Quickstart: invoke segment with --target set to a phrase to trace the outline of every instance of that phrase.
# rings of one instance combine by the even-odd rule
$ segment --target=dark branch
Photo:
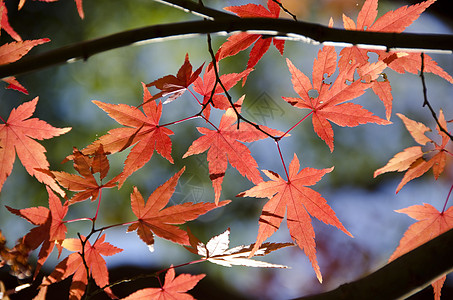
[[[439,130],[443,132],[453,141],[453,137],[440,123],[435,111],[428,100],[427,94],[427,90],[425,81],[424,72],[424,54],[422,51],[421,56],[421,68],[420,75],[422,84],[424,100],[423,105],[423,107],[427,105],[431,113],[439,128]]]
[[[33,56],[28,56],[16,62],[6,65],[0,66],[0,78],[30,72],[76,59],[87,59],[93,55],[116,48],[123,47],[141,41],[190,34],[201,34],[221,32],[245,31],[250,30],[260,31],[267,35],[271,35],[304,39],[305,36],[310,40],[322,43],[327,42],[348,43],[354,45],[374,45],[389,49],[397,48],[416,49],[453,50],[453,35],[398,33],[389,33],[358,31],[348,31],[305,22],[282,19],[258,18],[248,18],[242,19],[234,17],[211,21],[194,21],[151,26],[122,32],[104,37],[67,46]]]
[[[405,298],[421,290],[435,280],[452,271],[453,267],[453,257],[450,252],[453,247],[453,229],[443,234],[415,249],[393,261],[375,272],[363,278],[353,282],[342,285],[334,290],[316,295],[298,298],[294,300],[319,300],[366,299],[370,300],[387,299],[396,299]]]
[[[232,14],[213,9],[206,7],[200,3],[196,3],[190,0],[155,0],[155,1],[175,7],[183,10],[203,17],[209,19],[220,19],[225,18],[234,19],[238,19],[240,18]]]

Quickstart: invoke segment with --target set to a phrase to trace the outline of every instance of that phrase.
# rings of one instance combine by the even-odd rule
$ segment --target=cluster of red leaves
[[[414,140],[422,146],[413,146],[405,149],[401,152],[396,154],[385,166],[375,171],[374,176],[393,171],[405,172],[404,177],[397,187],[396,192],[398,193],[402,187],[412,180],[421,176],[431,169],[436,180],[444,170],[447,162],[447,153],[452,154],[446,149],[450,141],[450,137],[440,129],[439,125],[445,130],[447,130],[447,123],[441,109],[438,118],[439,124],[436,129],[441,138],[440,145],[424,134],[432,130],[422,123],[412,120],[401,114],[397,114],[401,119]],[[425,203],[422,205],[416,205],[398,210],[395,210],[400,213],[404,213],[418,221],[409,227],[402,238],[398,247],[388,260],[391,261],[423,244],[445,232],[453,228],[453,207],[448,208],[445,212],[445,208],[440,212],[430,204]],[[440,300],[441,289],[446,279],[446,275],[432,283],[434,291],[434,299]],[[426,147],[423,149],[427,144],[431,144],[430,148]]]
[[[366,0],[357,18],[357,23],[345,15],[343,15],[343,24],[345,29],[350,30],[355,30],[387,32],[402,32],[418,18],[423,11],[436,1],[430,0],[409,6],[404,6],[394,11],[389,11],[377,19],[378,11],[378,0]],[[420,71],[421,65],[421,60],[420,53],[413,52],[407,53],[400,53],[392,51],[376,50],[365,49],[354,46],[342,49],[340,53],[339,68],[341,70],[357,63],[360,67],[368,63],[370,59],[369,53],[376,53],[378,56],[378,62],[383,62],[390,68],[395,71],[400,73],[409,72],[415,74]],[[386,76],[381,80],[376,80],[371,83],[372,90],[378,96],[385,106],[387,120],[391,116],[393,97],[391,93],[391,86]],[[424,67],[424,72],[431,72],[453,83],[453,78],[440,67],[437,64],[431,57],[425,55]]]
[[[49,170],[44,148],[34,140],[48,139],[68,132],[70,128],[55,128],[41,120],[32,117],[38,98],[17,107],[0,127],[0,190],[12,170],[16,152],[29,174],[48,186],[49,206],[18,209],[7,207],[9,211],[36,225],[11,249],[7,249],[0,233],[0,255],[3,260],[11,260],[12,267],[26,274],[28,269],[27,259],[30,252],[40,247],[35,277],[55,246],[61,255],[63,248],[73,252],[61,261],[52,273],[42,281],[42,298],[47,286],[72,276],[70,299],[81,299],[90,278],[112,298],[116,298],[109,286],[109,276],[104,256],[115,255],[123,250],[105,242],[105,233],[90,241],[94,233],[108,228],[95,229],[103,188],[121,187],[127,178],[150,161],[155,151],[174,164],[170,125],[200,116],[206,121],[206,127],[196,127],[202,136],[194,141],[182,158],[206,152],[210,178],[214,189],[214,203],[185,203],[167,207],[185,167],[153,191],[146,202],[136,186],[131,193],[131,208],[136,220],[123,224],[110,226],[128,225],[127,232],[134,231],[153,250],[155,235],[186,247],[190,252],[203,256],[202,261],[209,261],[226,266],[241,265],[260,267],[287,267],[251,260],[253,255],[264,255],[293,243],[265,243],[279,228],[286,214],[288,228],[292,239],[307,255],[320,282],[322,278],[316,255],[315,233],[311,221],[312,216],[337,228],[352,237],[322,195],[310,188],[334,169],[300,168],[299,160],[295,153],[287,171],[282,159],[286,180],[274,171],[263,170],[270,181],[263,181],[256,161],[245,144],[271,137],[277,142],[296,126],[285,132],[239,120],[244,96],[234,103],[223,94],[248,76],[273,43],[283,56],[284,41],[258,34],[238,33],[230,37],[219,49],[215,56],[217,65],[209,64],[203,72],[203,64],[194,71],[187,55],[176,75],[167,75],[148,84],[142,83],[143,101],[138,107],[92,101],[123,127],[113,129],[80,151],[75,148],[67,160],[72,160],[77,174]],[[380,80],[384,70],[388,67],[398,72],[419,72],[421,64],[420,56],[414,53],[388,52],[351,47],[341,50],[339,61],[334,47],[324,46],[313,63],[312,81],[287,58],[293,88],[300,98],[282,97],[290,104],[300,109],[308,109],[311,116],[314,132],[334,151],[334,135],[331,123],[350,127],[368,123],[389,124],[393,101],[390,84],[385,76]],[[220,200],[223,180],[229,163],[256,186],[237,195],[269,199],[262,209],[257,238],[254,244],[229,248],[229,230],[204,243],[179,226],[229,202]],[[426,161],[422,146],[408,148],[391,159],[387,165],[375,172],[375,176],[390,171],[407,171],[397,191],[409,181],[422,175],[432,168],[436,179],[444,170],[449,136],[437,128],[443,140],[439,145],[424,134],[429,128],[398,114],[413,137],[420,145],[433,144],[432,157]],[[377,0],[366,0],[358,16],[357,23],[344,15],[344,29],[389,32],[401,32],[416,19],[434,0],[391,11],[377,19]],[[398,210],[420,221],[409,228],[391,260],[451,228],[450,210],[439,212],[429,204]],[[174,267],[169,267],[162,288],[147,288],[129,295],[126,299],[193,299],[186,292],[194,287],[205,275],[175,274]],[[98,210],[93,218],[81,218],[93,222],[93,231],[86,237],[66,238],[66,216],[70,206],[89,199],[99,199]],[[203,100],[196,98],[202,109],[192,117],[172,123],[160,124],[164,104],[177,100],[190,86]],[[8,23],[6,7],[0,0],[1,27],[16,41],[0,47],[0,65],[17,61],[34,46],[44,43],[49,39],[23,41]],[[278,18],[280,13],[278,1],[268,0],[267,7],[251,4],[224,8],[243,18],[263,17]],[[245,71],[218,75],[219,61],[249,48],[254,43]],[[385,105],[387,120],[374,115],[360,105],[348,102],[364,94],[371,87]],[[104,183],[110,168],[108,156],[130,148],[121,173]],[[429,57],[425,56],[425,71],[434,73],[453,83],[453,78],[445,72]],[[218,127],[209,120],[212,107],[224,111]],[[26,92],[14,77],[4,79],[12,88]],[[378,62],[369,62],[368,52],[378,53]],[[82,0],[75,0],[79,14],[83,19]],[[446,122],[441,110],[438,123],[446,130]],[[433,285],[438,298],[443,280]],[[340,72],[331,84],[326,83],[338,68]],[[160,91],[153,95],[148,91],[152,86]],[[69,199],[64,189],[75,193]],[[54,192],[65,198],[63,203]],[[26,1],[20,0],[19,9]]]

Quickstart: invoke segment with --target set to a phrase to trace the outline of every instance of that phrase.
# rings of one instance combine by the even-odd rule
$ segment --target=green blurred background
[[[395,153],[415,144],[395,113],[399,112],[433,127],[433,121],[428,110],[422,108],[422,89],[419,77],[413,74],[401,75],[388,69],[387,74],[393,85],[394,107],[390,126],[364,125],[353,128],[340,128],[334,125],[336,150],[332,153],[314,133],[309,119],[291,132],[293,136],[280,142],[286,163],[297,153],[303,167],[325,168],[335,166],[335,171],[327,175],[315,187],[327,200],[345,226],[356,238],[351,239],[339,231],[314,220],[319,264],[324,277],[324,284],[318,283],[308,260],[299,248],[284,249],[270,255],[264,260],[291,266],[290,270],[257,269],[242,267],[227,268],[207,263],[180,268],[177,272],[204,273],[208,275],[192,293],[197,299],[241,299],[284,299],[329,290],[344,282],[353,280],[382,266],[394,250],[411,221],[407,216],[397,214],[393,210],[427,201],[441,210],[452,181],[451,167],[436,183],[430,174],[409,184],[396,196],[394,192],[402,174],[387,174],[373,180],[373,171],[384,165]],[[91,100],[138,105],[142,100],[141,82],[148,83],[167,74],[176,74],[187,52],[194,68],[210,60],[205,36],[121,48],[96,55],[87,60],[49,68],[18,77],[31,94],[25,95],[15,91],[0,89],[0,115],[5,119],[13,108],[39,95],[40,99],[34,115],[57,127],[73,127],[68,134],[41,143],[46,147],[51,169],[73,172],[72,164],[60,162],[72,151],[72,147],[82,148],[118,124],[93,104]],[[199,19],[195,16],[150,0],[118,1],[84,0],[85,20],[80,20],[73,0],[48,3],[28,1],[21,11],[16,11],[18,1],[6,1],[10,23],[23,39],[51,38],[51,42],[34,48],[30,55],[73,43],[143,26]],[[199,135],[195,127],[205,125],[200,119],[168,127],[176,133],[172,137],[174,166],[155,153],[149,163],[129,178],[120,190],[112,189],[103,192],[99,227],[133,220],[129,196],[133,185],[137,186],[145,198],[185,164],[186,170],[170,203],[213,201],[213,193],[207,170],[206,153],[182,159],[189,146]],[[304,113],[289,106],[281,97],[295,97],[284,58],[290,58],[297,67],[309,76],[319,47],[298,42],[286,42],[284,57],[280,56],[273,46],[257,66],[244,87],[239,84],[231,90],[235,100],[245,93],[244,114],[252,120],[285,131],[298,121]],[[234,200],[229,206],[216,210],[190,223],[190,228],[203,242],[231,227],[231,246],[254,243],[258,227],[257,223],[264,201],[252,198],[235,198],[236,194],[249,188],[253,185],[229,166],[223,185],[222,198]],[[107,232],[107,242],[124,249],[122,253],[107,259],[111,280],[134,276],[135,272],[147,272],[197,259],[183,248],[157,238],[154,252],[150,253],[135,233],[125,235],[125,227]],[[0,195],[0,227],[10,246],[31,228],[26,221],[10,214],[4,206],[23,208],[35,205],[47,205],[47,194],[42,185],[28,175],[17,159],[12,174],[7,180]],[[282,2],[302,20],[324,24],[333,16],[336,27],[341,27],[342,12],[355,19],[363,1],[299,1]],[[452,33],[452,21],[439,1],[416,21],[407,31],[430,33]],[[436,110],[443,108],[447,119],[451,119],[453,86],[441,78],[427,73],[428,96]],[[250,148],[261,169],[283,172],[273,140],[252,143]],[[183,118],[197,112],[198,108],[192,96],[186,92],[180,99],[164,106],[162,122],[168,122]],[[242,72],[249,56],[247,50],[239,56],[222,60],[221,69],[223,73]],[[383,104],[370,90],[356,101],[381,117],[385,116]],[[97,206],[96,202],[73,205],[66,219],[93,216]],[[109,156],[112,176],[121,172],[126,152]],[[449,74],[453,74],[452,55],[431,55]],[[124,286],[118,295],[123,296],[142,285],[156,285],[158,280],[148,279]],[[69,235],[89,233],[90,223],[69,223]],[[204,5],[217,8],[248,3],[249,1],[206,1]],[[403,1],[381,1],[379,9],[382,13],[409,3]],[[270,240],[283,242],[290,240],[286,224],[282,223],[281,228]],[[43,266],[45,272],[51,271],[57,260],[55,256]],[[220,46],[226,37],[214,36],[214,47]],[[59,300],[65,294],[56,288],[52,293]],[[0,39],[2,44],[11,40],[3,31]],[[7,282],[11,289],[19,283],[10,277]],[[212,120],[217,125],[221,114],[215,111]],[[6,268],[2,268],[2,280],[6,280]],[[450,289],[445,286],[443,295],[448,295]],[[425,297],[433,298],[429,289]]]

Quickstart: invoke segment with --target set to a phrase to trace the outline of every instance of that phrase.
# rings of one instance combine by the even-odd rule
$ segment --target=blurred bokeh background
[[[335,165],[335,169],[313,188],[324,196],[344,225],[355,236],[353,240],[340,231],[314,220],[318,259],[324,279],[323,285],[318,282],[307,258],[298,247],[283,249],[265,257],[266,261],[288,265],[291,269],[258,269],[242,267],[227,268],[207,263],[178,268],[176,272],[204,273],[208,275],[191,294],[200,299],[285,299],[330,290],[342,283],[356,279],[384,265],[413,220],[393,210],[427,202],[441,210],[453,180],[450,165],[439,180],[435,181],[431,172],[407,185],[396,195],[395,190],[403,175],[396,173],[373,178],[373,172],[384,165],[396,153],[415,144],[395,113],[400,112],[433,128],[434,122],[427,108],[422,108],[423,98],[420,77],[413,74],[401,74],[385,70],[393,89],[394,103],[390,126],[379,126],[370,124],[352,128],[341,128],[334,125],[335,149],[333,153],[313,132],[311,121],[302,122],[281,145],[286,164],[297,153],[303,167],[327,168]],[[13,108],[39,95],[39,100],[35,116],[57,127],[73,127],[68,134],[41,143],[46,147],[51,169],[73,172],[72,164],[60,162],[72,151],[72,147],[82,148],[118,124],[93,104],[91,100],[138,105],[142,100],[141,82],[148,83],[167,74],[176,74],[187,52],[194,68],[210,60],[205,36],[201,36],[121,48],[93,56],[87,60],[44,69],[18,78],[31,94],[27,95],[0,88],[0,115],[5,119]],[[74,1],[60,1],[52,3],[28,1],[21,11],[17,11],[18,1],[6,1],[10,23],[24,39],[50,38],[51,42],[34,48],[30,55],[73,43],[143,26],[199,19],[198,17],[150,0],[118,1],[84,1],[85,19],[79,19]],[[113,189],[104,191],[98,226],[127,222],[134,219],[130,206],[130,191],[136,185],[146,198],[161,184],[185,165],[186,170],[170,203],[213,201],[213,192],[207,169],[206,154],[181,159],[189,146],[199,135],[196,126],[204,126],[203,120],[193,120],[169,127],[176,133],[172,136],[174,165],[156,154],[144,167],[130,177],[120,190]],[[256,122],[285,131],[298,121],[306,113],[289,106],[281,97],[295,97],[285,59],[289,58],[297,67],[311,78],[313,61],[320,47],[297,42],[287,41],[283,58],[273,46],[250,75],[244,88],[239,84],[231,90],[235,100],[245,93],[244,114]],[[229,166],[223,185],[222,199],[233,199],[232,203],[189,223],[191,229],[203,242],[231,227],[231,246],[254,243],[258,228],[258,219],[265,201],[252,198],[235,198],[236,194],[249,188],[253,185]],[[125,250],[120,254],[107,258],[111,281],[198,259],[183,248],[157,238],[154,252],[150,253],[144,243],[133,233],[125,234],[125,227],[107,231],[107,241]],[[11,246],[31,228],[27,222],[9,213],[4,205],[20,208],[47,204],[47,194],[43,186],[30,177],[17,159],[12,174],[7,180],[0,195],[0,228]],[[342,13],[355,20],[364,1],[336,0],[287,0],[282,3],[302,20],[324,24],[332,17],[336,27],[342,27]],[[442,5],[449,1],[437,1],[406,31],[429,33],[453,33],[453,20]],[[426,74],[429,99],[437,111],[442,107],[448,120],[453,119],[452,84],[432,74]],[[282,174],[283,170],[274,142],[269,140],[252,143],[250,148],[261,169],[268,169]],[[185,93],[180,99],[164,106],[162,122],[170,122],[198,112],[196,102],[189,93]],[[247,51],[236,57],[225,59],[221,65],[221,73],[242,72],[249,56]],[[385,117],[384,106],[370,90],[356,101],[380,117]],[[78,204],[71,207],[67,219],[95,215],[95,202]],[[122,165],[127,155],[126,151],[109,157],[112,177],[122,170]],[[158,280],[149,279],[122,285],[119,295],[123,296],[142,285],[156,285]],[[449,74],[453,74],[453,60],[451,55],[432,55]],[[381,0],[379,6],[380,15],[410,2]],[[69,235],[89,232],[91,224],[87,222],[69,223]],[[204,5],[216,8],[247,3],[252,1],[205,1]],[[291,241],[284,222],[271,241]],[[0,278],[12,288],[21,282],[7,277],[7,269],[2,267]],[[62,284],[50,294],[60,300],[68,287]],[[55,254],[44,266],[43,271],[48,273],[58,261]],[[213,36],[214,46],[218,48],[226,37]],[[432,298],[432,290],[428,289],[416,299]],[[453,296],[449,289],[453,282],[448,279],[443,294]],[[221,114],[215,111],[211,120],[217,125]],[[1,44],[10,41],[4,31],[1,36]]]

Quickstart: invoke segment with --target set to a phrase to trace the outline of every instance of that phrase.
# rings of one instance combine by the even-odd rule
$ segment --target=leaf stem
[[[450,188],[450,189],[445,202],[441,213],[442,215],[445,211],[446,207],[448,201],[453,189],[453,184]]]
[[[94,223],[97,219],[98,215],[101,202],[102,192],[102,188],[100,188],[98,199],[98,203],[96,213],[93,219],[92,219]]]
[[[196,96],[191,90],[187,88],[187,89],[191,95],[195,98],[199,105],[203,105],[202,104]]]
[[[313,113],[313,109],[312,111],[309,112],[311,113],[309,113],[294,125],[283,134],[280,138],[280,139],[284,137],[286,135],[296,127],[302,122],[309,116]]]
[[[276,140],[275,143],[276,143],[279,154],[282,164],[284,168],[285,173],[288,181],[288,183],[290,179],[289,178],[288,172],[285,164],[281,150],[279,143],[279,140]]]
[[[196,118],[199,118],[200,117],[198,113],[196,114],[191,116],[175,121],[160,125],[158,126],[162,127],[166,127],[167,126],[176,124],[186,121]]]

